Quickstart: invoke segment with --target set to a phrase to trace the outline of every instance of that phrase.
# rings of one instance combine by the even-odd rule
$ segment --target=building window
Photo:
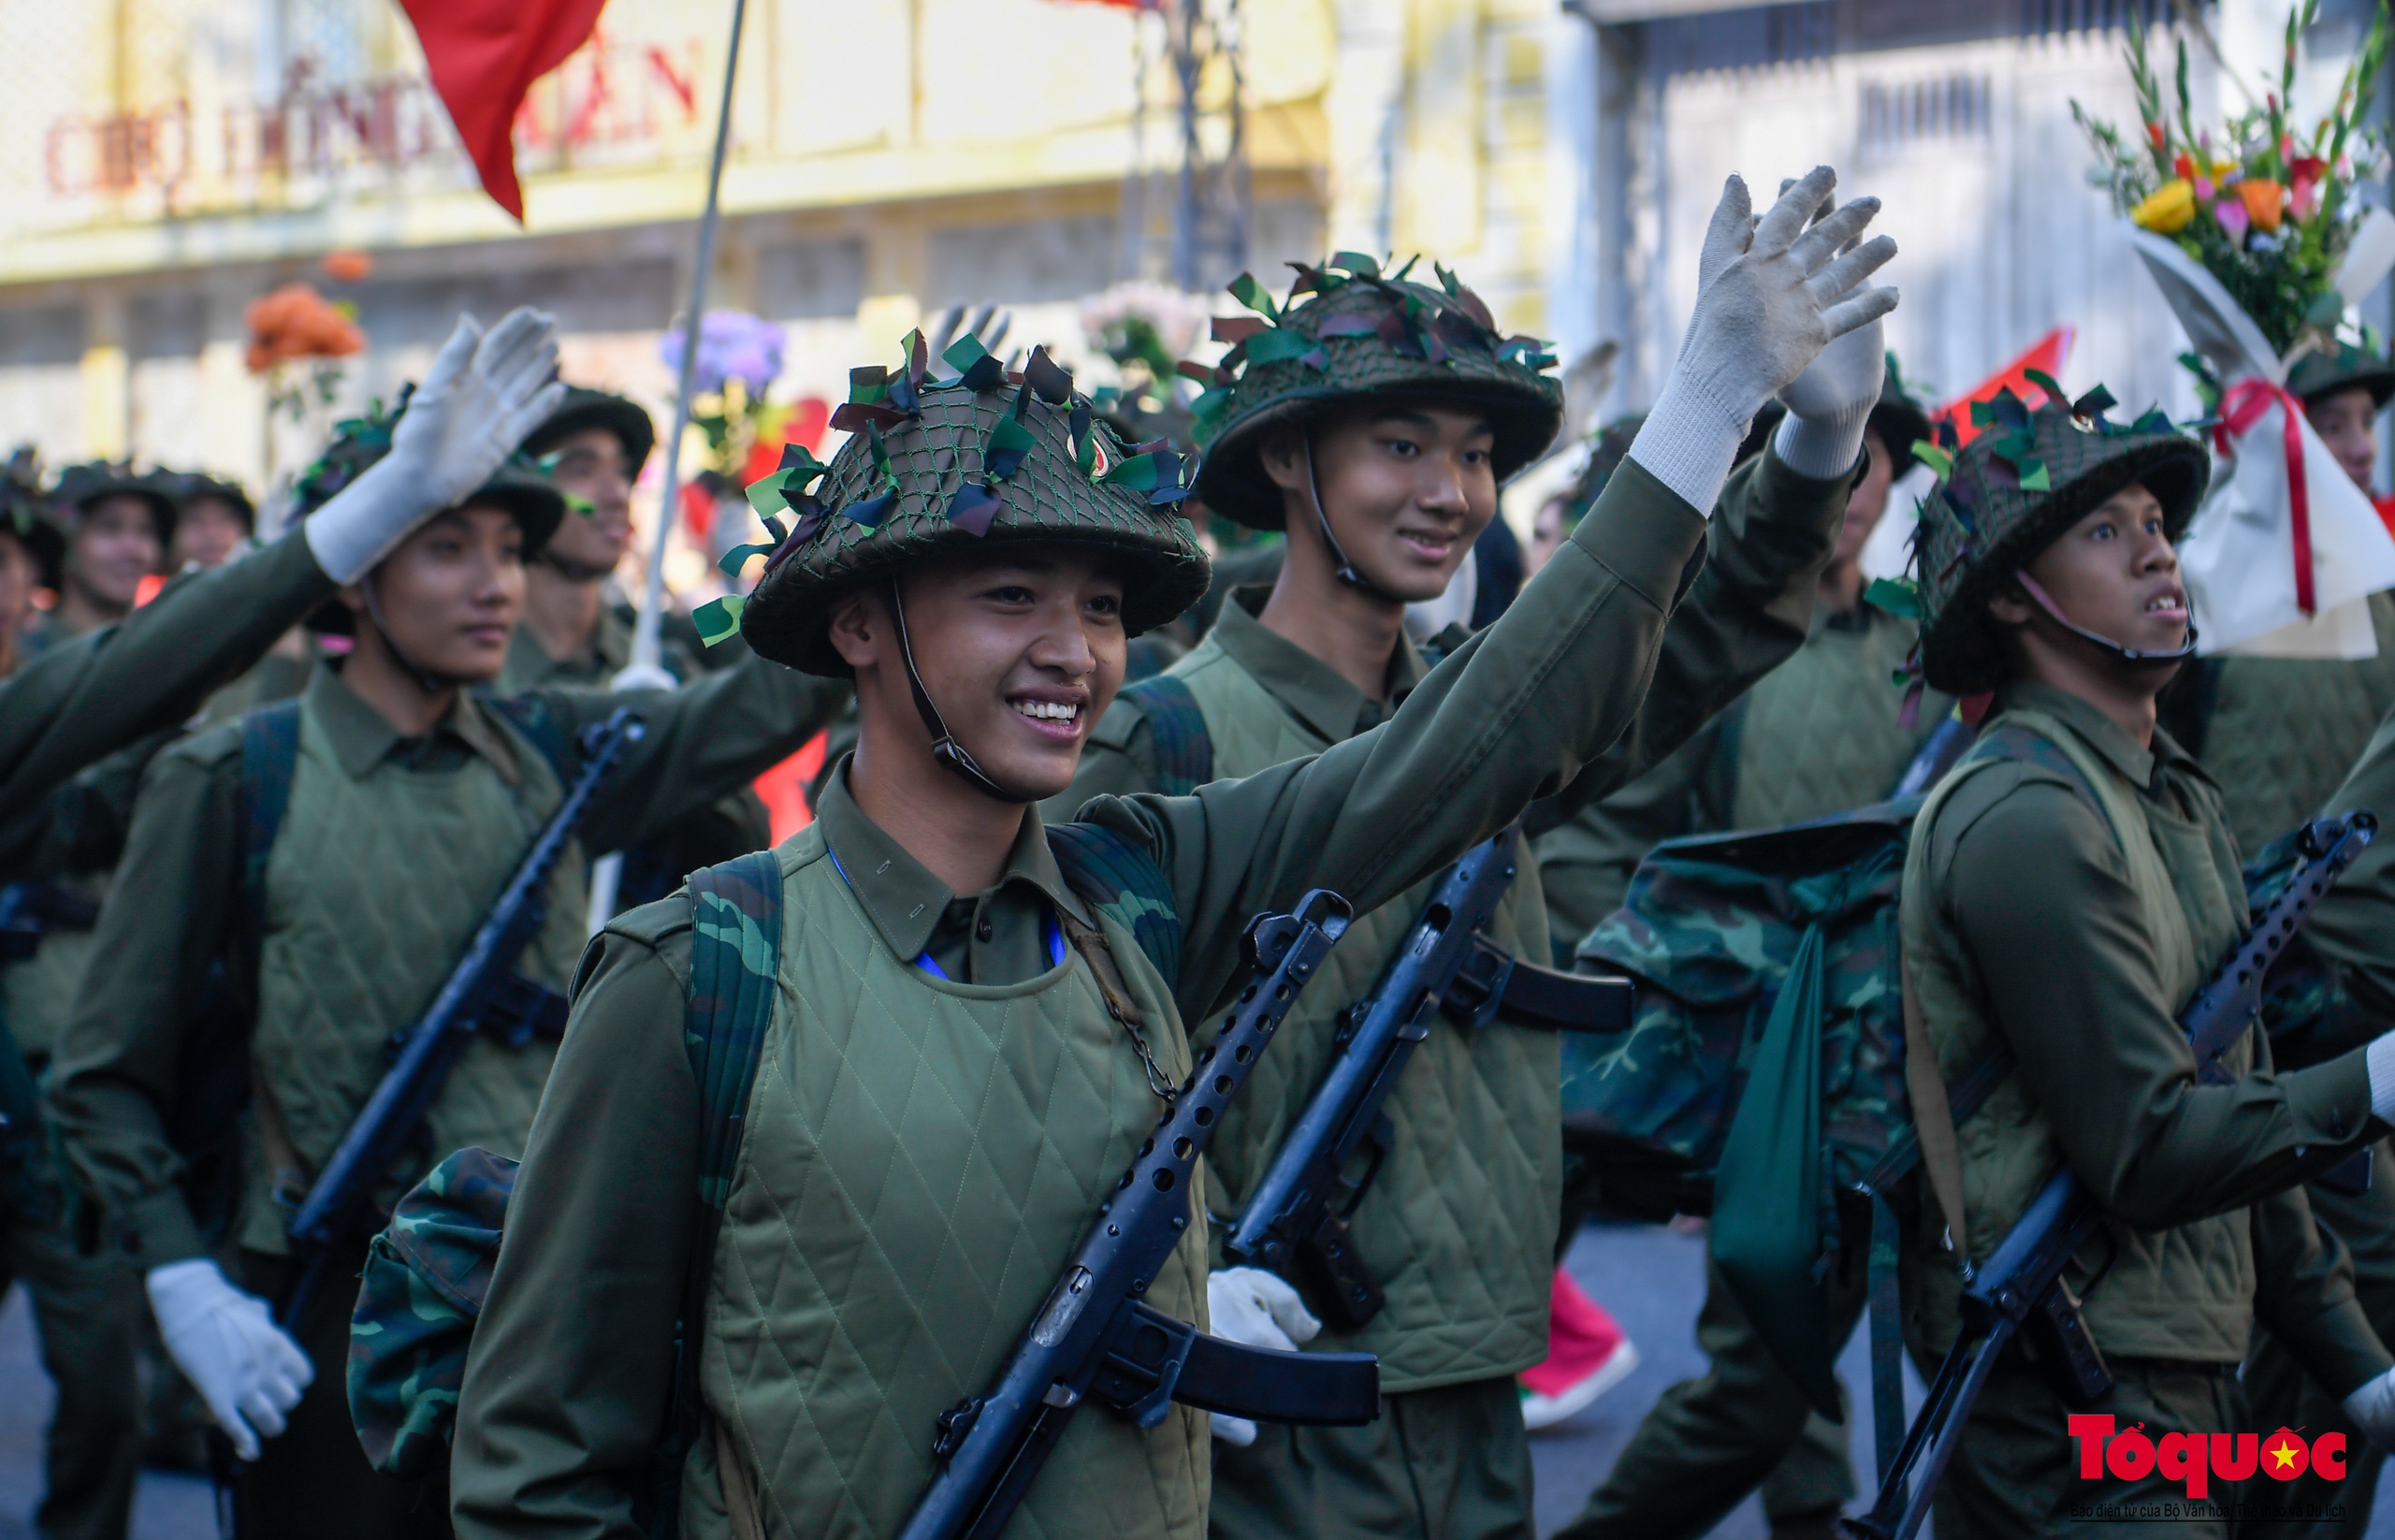
[[[1992,90],[1986,74],[1952,74],[1907,80],[1865,80],[1860,87],[1858,144],[1865,153],[1896,151],[1919,141],[1988,138],[1990,131]]]

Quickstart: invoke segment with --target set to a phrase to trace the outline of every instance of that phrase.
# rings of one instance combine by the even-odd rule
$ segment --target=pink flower
[[[2291,185],[2289,202],[2289,211],[2292,218],[2299,222],[2310,219],[2316,206],[2319,183],[2315,180],[2300,178]]]
[[[2199,176],[2193,180],[2193,190],[2198,200],[2208,203],[2215,196],[2215,188],[2209,178]]]
[[[2214,206],[2213,211],[2218,222],[2233,241],[2243,242],[2249,227],[2250,220],[2242,199],[2223,199]]]

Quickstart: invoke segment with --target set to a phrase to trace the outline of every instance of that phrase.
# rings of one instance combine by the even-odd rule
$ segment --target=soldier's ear
[[[1276,427],[1266,434],[1258,448],[1259,461],[1267,475],[1285,492],[1304,495],[1308,473],[1307,444],[1303,430],[1293,425]]]
[[[885,609],[878,595],[859,589],[843,594],[833,602],[829,628],[831,644],[854,673],[863,675],[882,661],[883,643],[892,634]]]
[[[2008,581],[2000,590],[1987,601],[1987,614],[2001,627],[2021,627],[2029,624],[2037,610],[2026,591],[2018,582]]]
[[[362,584],[354,582],[339,588],[336,598],[349,610],[353,617],[364,616],[367,612],[368,603]]]

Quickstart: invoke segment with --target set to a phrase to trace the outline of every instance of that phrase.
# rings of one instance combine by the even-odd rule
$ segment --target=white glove
[[[2373,1113],[2383,1121],[2395,1123],[2395,1031],[2375,1038],[2366,1048],[2365,1060]]]
[[[1877,317],[1828,343],[1797,378],[1778,394],[1790,413],[1774,434],[1774,447],[1781,461],[1799,473],[1821,481],[1843,476],[1853,469],[1871,414],[1880,400],[1885,372],[1885,347],[1882,323]],[[1901,463],[1910,445],[1890,445]]]
[[[315,1372],[303,1351],[272,1322],[264,1300],[231,1286],[214,1262],[203,1258],[162,1266],[147,1273],[144,1284],[165,1344],[174,1361],[198,1391],[219,1427],[231,1438],[240,1460],[254,1460],[260,1453],[260,1437],[277,1437],[286,1426],[284,1414],[297,1405]]]
[[[2386,1374],[2367,1382],[2345,1398],[2342,1405],[2345,1416],[2380,1449],[2395,1449],[2395,1369]]]
[[[306,520],[306,538],[322,569],[337,582],[347,584],[377,563],[428,516],[454,505],[484,484],[530,431],[560,406],[566,388],[556,381],[555,317],[520,306],[486,333],[471,315],[463,315],[395,426],[391,450]]]
[[[1240,1267],[1212,1272],[1207,1282],[1212,1333],[1247,1346],[1290,1352],[1320,1332],[1322,1323],[1309,1313],[1296,1290],[1281,1277],[1258,1268]],[[1212,1435],[1235,1446],[1252,1446],[1257,1433],[1253,1420],[1218,1414],[1211,1414]]]
[[[1786,191],[1760,222],[1753,222],[1744,181],[1730,177],[1700,253],[1700,290],[1688,333],[1670,377],[1629,454],[1691,505],[1709,516],[1751,418],[1766,400],[1797,380],[1826,345],[1894,309],[1896,291],[1868,286],[1865,281],[1895,254],[1894,242],[1884,236],[1855,244],[1878,210],[1877,199],[1857,199],[1808,226],[1807,221],[1833,193],[1836,178],[1828,167],[1818,167]]]

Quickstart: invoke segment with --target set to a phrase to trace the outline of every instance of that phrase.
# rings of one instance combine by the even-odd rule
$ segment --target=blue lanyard
[[[1062,964],[1065,958],[1066,948],[1061,930],[1052,911],[1042,911],[1042,929],[1052,967]],[[911,963],[932,976],[946,981],[953,981],[927,950],[918,953]],[[835,853],[827,845],[826,850],[837,873],[853,893],[854,885]]]

